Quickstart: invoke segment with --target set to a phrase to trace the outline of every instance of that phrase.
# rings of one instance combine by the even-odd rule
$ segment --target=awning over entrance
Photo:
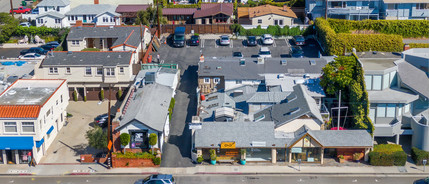
[[[49,130],[48,129],[47,134],[49,134],[53,131],[54,127],[55,126],[51,126]]]
[[[33,147],[34,146],[33,141],[33,137],[0,137],[0,149],[3,150],[31,150]]]
[[[37,148],[41,147],[44,142],[44,141],[43,137],[40,141],[36,141],[36,146]]]

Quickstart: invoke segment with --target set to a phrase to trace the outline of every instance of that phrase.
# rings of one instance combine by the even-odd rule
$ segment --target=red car
[[[10,13],[13,13],[11,12],[18,14],[26,13],[27,14],[31,12],[31,9],[30,8],[22,7],[18,7],[20,8],[15,8],[12,10],[10,10]]]

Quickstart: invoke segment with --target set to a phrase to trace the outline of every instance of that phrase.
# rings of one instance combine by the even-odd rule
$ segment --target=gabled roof
[[[120,13],[131,13],[129,12],[135,13],[141,10],[145,10],[151,5],[147,4],[120,4],[122,5],[118,5],[115,11],[115,12]]]
[[[280,104],[276,104],[260,111],[254,114],[254,119],[259,119],[259,117],[263,117],[260,121],[274,121],[276,125],[276,128],[281,126],[305,115],[307,115],[319,121],[315,121],[320,124],[319,125],[323,123],[323,120],[319,110],[317,104],[313,98],[308,95],[302,85],[296,85],[293,92],[284,100]]]
[[[127,66],[131,65],[132,52],[128,51],[67,51],[54,51],[53,56],[49,55],[43,60],[42,59],[41,67],[50,66]]]
[[[115,16],[117,16],[121,15],[115,12],[116,8],[116,6],[108,4],[82,4],[72,9],[64,15],[95,15],[97,16],[107,12]]]
[[[408,62],[403,60],[398,61],[394,63],[398,65],[398,71],[401,82],[403,83],[417,93],[418,93],[427,98],[429,98],[429,79],[428,74],[427,74],[422,70],[416,67]],[[429,58],[427,62],[429,66]]]
[[[163,15],[193,15],[197,9],[198,8],[163,8],[162,11]]]
[[[280,7],[269,5],[261,5],[263,6],[252,7],[254,8],[249,8],[249,14],[248,12],[249,18],[252,18],[266,15],[275,14],[281,16],[289,17],[293,18],[297,18],[296,14],[288,7],[286,6]]]
[[[46,6],[65,6],[70,5],[70,1],[68,0],[45,0],[41,1],[41,2],[37,4],[37,7]]]
[[[232,16],[233,12],[233,4],[231,3],[203,3],[202,5],[201,3],[201,8],[195,11],[194,16],[194,18],[199,18],[203,17],[212,16],[216,15],[220,13],[230,16]]]
[[[238,18],[247,18],[245,17],[249,18],[249,11],[250,7],[238,7],[237,10]]]
[[[37,118],[39,114],[40,110],[42,106],[38,105],[0,105],[0,118]]]
[[[49,12],[39,15],[35,18],[38,18],[48,16],[54,17],[55,18],[59,18],[61,19],[65,17],[65,15],[58,13],[54,11],[49,11]]]
[[[115,128],[119,130],[126,126],[135,120],[156,131],[161,132],[164,130],[164,126],[167,118],[168,118],[168,110],[173,93],[173,89],[167,86],[162,85],[155,83],[153,84],[144,85],[142,88],[137,88],[137,90],[131,98],[132,99],[123,118],[120,123],[120,127]]]
[[[323,147],[331,148],[336,147],[372,147],[373,143],[371,135],[365,130],[309,130],[308,133],[311,137],[315,138],[319,143],[323,145]]]
[[[246,101],[249,103],[277,103],[283,100],[288,96],[289,96],[291,92],[256,92],[251,98]]]

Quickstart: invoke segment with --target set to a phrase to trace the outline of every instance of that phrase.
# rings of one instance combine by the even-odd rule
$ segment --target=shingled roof
[[[201,9],[198,9],[194,14],[194,18],[199,18],[203,17],[212,16],[216,15],[220,13],[230,16],[234,15],[233,14],[233,4],[231,3],[217,3],[211,4],[207,3],[209,4],[201,4]]]
[[[297,18],[296,14],[288,7],[286,6],[280,7],[269,5],[263,5],[257,7],[249,8],[249,18],[252,18],[267,15],[274,14],[293,18]]]

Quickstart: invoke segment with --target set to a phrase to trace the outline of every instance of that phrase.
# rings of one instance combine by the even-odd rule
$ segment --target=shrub
[[[120,100],[122,99],[123,92],[122,89],[119,89],[117,93],[117,99]]]
[[[175,104],[175,99],[173,98],[171,98],[171,100],[168,111],[169,111],[169,119],[171,122],[171,116],[172,118],[173,111]]]
[[[87,100],[87,96],[84,96],[83,99],[84,102],[88,101]]]
[[[128,153],[112,153],[115,154],[117,158],[134,158],[147,159],[151,159],[151,160],[155,158],[155,156],[150,153],[146,152],[135,153],[131,152],[126,152]]]
[[[75,91],[73,91],[73,99],[74,101],[78,101],[77,92]]]
[[[155,165],[160,165],[161,163],[161,158],[159,157],[154,157],[152,160]]]
[[[217,158],[217,157],[216,153],[214,149],[211,149],[210,152],[210,159],[212,160],[216,160]]]
[[[401,146],[400,145],[388,144],[383,144],[379,145],[375,145],[374,147],[374,151],[370,152],[369,155],[370,164],[374,166],[404,166],[406,162],[407,158],[407,154],[403,151]]]
[[[197,159],[198,164],[199,163],[202,163],[204,160],[202,156],[199,156]]]
[[[256,28],[250,29],[245,29],[239,24],[234,24],[230,26],[230,28],[233,32],[238,33],[243,36],[259,36],[265,34],[270,34],[276,36],[292,36],[301,35],[303,34],[305,30],[302,30],[298,27],[289,28],[288,26],[284,26],[282,29],[279,25],[273,26],[268,26],[267,29],[263,29],[260,25]]]
[[[105,96],[104,93],[104,89],[101,89],[100,94],[99,96],[101,101],[104,100]]]
[[[122,133],[121,135],[120,133],[120,141],[122,146],[125,146],[129,144],[130,140],[130,134],[126,133]]]
[[[28,35],[48,36],[49,35],[54,36],[58,36],[60,32],[63,29],[57,28],[50,28],[42,26],[43,27],[38,27],[34,26],[28,27],[18,26],[16,30],[13,34],[17,36]]]
[[[86,48],[84,49],[80,50],[82,51],[100,51],[100,49],[96,48]]]
[[[415,147],[413,147],[411,151],[411,156],[416,165],[423,165],[423,160],[429,160],[429,152],[427,152],[423,150],[419,149]]]
[[[429,43],[411,43],[409,44],[408,45],[412,48],[429,48]]]

